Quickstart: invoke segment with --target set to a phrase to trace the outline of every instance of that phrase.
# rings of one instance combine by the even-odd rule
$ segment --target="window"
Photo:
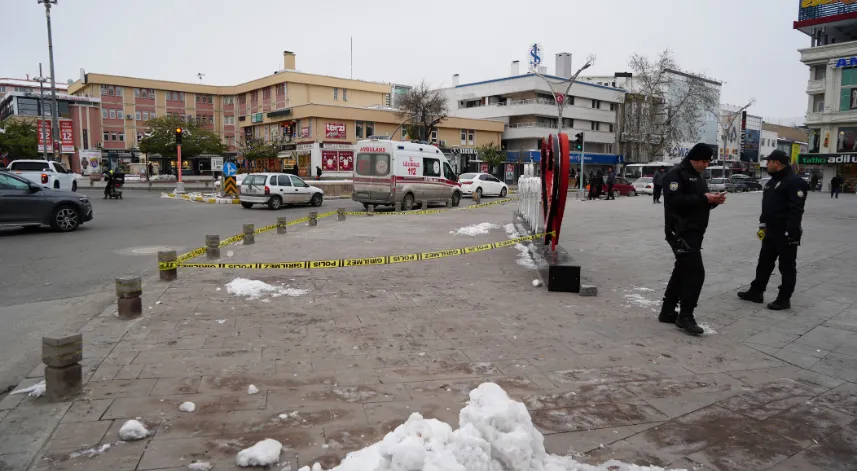
[[[597,109],[599,109],[601,104],[600,100],[597,100],[593,99],[592,102],[592,108]]]
[[[614,125],[612,124],[608,124],[609,128],[609,132],[612,133],[614,132]]]
[[[439,159],[429,158],[423,158],[423,176],[436,177],[441,176],[441,168]]]
[[[143,136],[141,133],[137,133],[137,142],[140,142],[142,140]]]
[[[610,103],[610,106],[609,107],[610,111],[615,111],[615,103]]]
[[[239,96],[239,104],[246,104],[247,98],[246,99],[246,94],[243,94]]]
[[[201,118],[200,116],[196,116],[196,122],[197,124],[201,124]]]
[[[823,112],[824,110],[825,97],[824,93],[819,95],[813,95],[813,112]]]
[[[343,99],[344,101],[348,101],[348,90],[344,88],[343,89]]]
[[[385,106],[391,106],[391,95],[389,94],[384,94],[384,102]]]
[[[251,92],[251,102],[257,102],[258,100],[258,90]]]
[[[185,96],[184,92],[179,92],[179,100],[183,102],[185,101]]]
[[[148,92],[148,98],[150,99],[154,99],[155,97],[155,93],[153,89],[149,89]]]
[[[374,122],[367,122],[365,123],[366,127],[366,137],[368,138],[374,135]]]
[[[466,145],[466,143],[467,131],[463,129],[460,132],[460,144],[462,145]]]
[[[333,98],[334,100],[338,100],[338,95],[339,89],[337,88],[333,88]]]
[[[592,121],[591,124],[591,130],[594,131],[598,131],[600,127],[600,123],[596,121]]]
[[[816,80],[824,80],[826,77],[826,66],[816,66],[814,67],[813,68],[813,79]]]
[[[123,87],[115,87],[115,96],[119,96],[119,97],[123,96]]]
[[[116,110],[114,109],[110,109],[109,112],[110,119],[116,119]]]
[[[101,95],[103,96],[108,94],[108,87],[105,85],[101,85]]]
[[[135,119],[137,120],[141,120],[142,118],[141,112],[140,111],[136,111],[135,114]]]
[[[107,108],[102,108],[101,112],[103,120],[109,118],[109,112]]]
[[[611,81],[611,86],[615,88],[616,87],[616,83],[614,80],[612,83]]]
[[[364,138],[363,129],[364,129],[363,122],[364,121],[356,121],[355,126],[355,134],[357,138]]]
[[[234,125],[234,116],[226,116],[228,117],[224,117],[224,124],[230,125]]]
[[[270,97],[270,89],[271,88],[267,87],[263,89],[263,98],[265,99],[269,99]]]
[[[291,177],[293,185],[297,187],[304,187],[308,186],[302,179],[296,176],[292,175]]]
[[[109,86],[107,90],[108,92],[108,96],[113,96],[115,95],[115,91],[113,86]]]
[[[149,119],[155,119],[156,115],[155,111],[151,111],[149,114]]]
[[[433,143],[437,143],[438,139],[438,132],[435,128],[435,130],[432,130],[431,135],[430,142]]]
[[[148,121],[150,117],[148,112],[144,111],[143,114],[143,120]],[[153,115],[152,117],[154,117]]]
[[[843,68],[842,71],[840,97],[840,111],[849,111],[847,110],[857,109],[857,68]]]
[[[471,129],[469,130],[468,131],[468,144],[470,145],[474,145],[475,139],[475,131]]]
[[[574,106],[575,104],[575,97],[573,96],[567,96],[566,103],[567,105]]]
[[[286,86],[283,82],[283,84],[278,84],[276,87],[276,95],[279,96],[285,96],[286,94]]]
[[[5,93],[6,91],[6,87],[2,85],[0,85],[0,93]]]
[[[223,98],[223,104],[226,105],[233,105],[234,103],[234,96],[228,96]]]
[[[385,176],[389,174],[390,166],[390,157],[388,154],[366,153],[361,153],[356,156],[356,170],[359,175],[370,176]]]
[[[120,142],[124,142],[124,133],[118,133],[118,139]]]
[[[401,129],[401,138],[399,139],[403,140],[405,139],[407,132],[405,128],[403,126]]]
[[[195,99],[196,101],[196,103],[200,103],[201,97],[200,95],[196,95]]]
[[[27,182],[18,179],[7,174],[0,174],[0,189],[7,189],[28,190],[30,186]]]
[[[133,91],[135,99],[140,97],[140,89],[138,88],[134,88]]]
[[[103,142],[105,142],[109,141],[109,133],[107,132],[103,132]]]
[[[277,182],[278,186],[292,186],[292,184],[290,179],[288,175],[278,175],[278,177]]]
[[[456,180],[455,172],[452,169],[448,163],[444,162],[443,167],[444,173],[444,177],[448,180]]]
[[[117,141],[117,133],[113,132],[112,134],[111,132],[111,141]]]

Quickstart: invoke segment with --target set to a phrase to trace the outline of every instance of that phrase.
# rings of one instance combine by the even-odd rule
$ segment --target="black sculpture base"
[[[574,262],[567,251],[557,244],[555,250],[551,250],[550,245],[545,246],[542,239],[532,241],[531,257],[535,253],[534,261],[538,267],[539,274],[549,291],[557,292],[581,293],[581,266]],[[522,234],[529,234],[531,229],[528,223],[515,212],[513,223],[517,231]]]

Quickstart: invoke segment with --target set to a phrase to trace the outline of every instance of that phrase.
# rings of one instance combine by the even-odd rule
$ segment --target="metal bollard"
[[[160,263],[164,262],[164,263],[168,262],[177,263],[177,254],[175,250],[168,251],[158,251],[158,262]],[[159,270],[160,274],[160,281],[173,281],[177,279],[177,268],[172,268],[164,270]]]
[[[218,259],[221,257],[220,250],[219,243],[220,245],[220,239],[219,235],[206,235],[205,237],[206,251],[207,259],[211,260]]]
[[[42,361],[46,365],[44,371],[47,398],[51,401],[62,401],[73,397],[81,393],[82,389],[82,350],[82,334],[75,334],[70,336],[58,338],[42,337]]]
[[[252,245],[255,243],[254,224],[243,224],[243,245]]]
[[[136,318],[142,315],[142,304],[141,300],[142,290],[142,283],[140,277],[123,277],[115,279],[115,287],[117,299],[118,315],[119,319],[131,319]]]
[[[345,209],[343,208],[338,208],[337,211],[337,221],[342,221],[346,220]]]
[[[367,216],[374,216],[375,206],[373,205],[369,205],[367,209]]]
[[[281,217],[277,217],[277,234],[286,234],[287,232],[287,217],[283,216],[279,216]]]
[[[309,214],[309,226],[311,227],[315,227],[318,225],[318,221],[317,217],[318,215],[317,211],[311,211]]]

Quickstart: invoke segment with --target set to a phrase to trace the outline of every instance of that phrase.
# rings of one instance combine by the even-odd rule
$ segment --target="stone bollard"
[[[243,245],[252,245],[255,243],[254,224],[243,224]]]
[[[175,250],[168,251],[158,251],[158,262],[170,262],[174,263],[177,262],[177,254]],[[170,268],[172,269],[159,270],[160,274],[160,281],[173,281],[177,279],[177,268]]]
[[[46,396],[49,401],[63,401],[80,394],[82,389],[82,347],[82,334],[75,334],[70,336],[58,338],[42,337],[42,360],[45,365],[44,373],[46,386]]]
[[[206,251],[207,259],[211,260],[220,259],[220,239],[219,235],[206,235],[205,237]]]
[[[317,211],[311,211],[309,214],[309,226],[314,227],[318,226],[318,221],[317,217],[318,215]]]
[[[140,277],[123,277],[115,279],[115,288],[117,297],[118,315],[119,319],[131,319],[136,318],[142,315],[142,304],[141,300],[142,290],[142,283]]]
[[[473,192],[472,196],[474,203],[475,204],[479,204],[481,200],[479,193],[475,192]]]
[[[283,217],[277,217],[277,234],[286,234],[287,232],[287,217],[281,216]]]
[[[338,208],[337,211],[337,221],[342,221],[346,220],[345,208]]]
[[[375,206],[373,205],[369,205],[367,209],[367,216],[374,216]]]

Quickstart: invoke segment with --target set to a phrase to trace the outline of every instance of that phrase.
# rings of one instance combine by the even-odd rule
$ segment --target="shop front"
[[[823,191],[828,191],[830,187],[830,182],[834,176],[839,175],[844,181],[842,191],[846,193],[853,193],[857,192],[857,153],[814,154],[802,153],[798,156],[798,165],[802,168],[812,168],[819,169],[822,177],[822,184]]]
[[[355,145],[347,143],[328,143],[320,143],[319,148],[320,153],[318,166],[322,169],[322,176],[325,178],[351,178],[353,174],[353,168],[355,153]]]

